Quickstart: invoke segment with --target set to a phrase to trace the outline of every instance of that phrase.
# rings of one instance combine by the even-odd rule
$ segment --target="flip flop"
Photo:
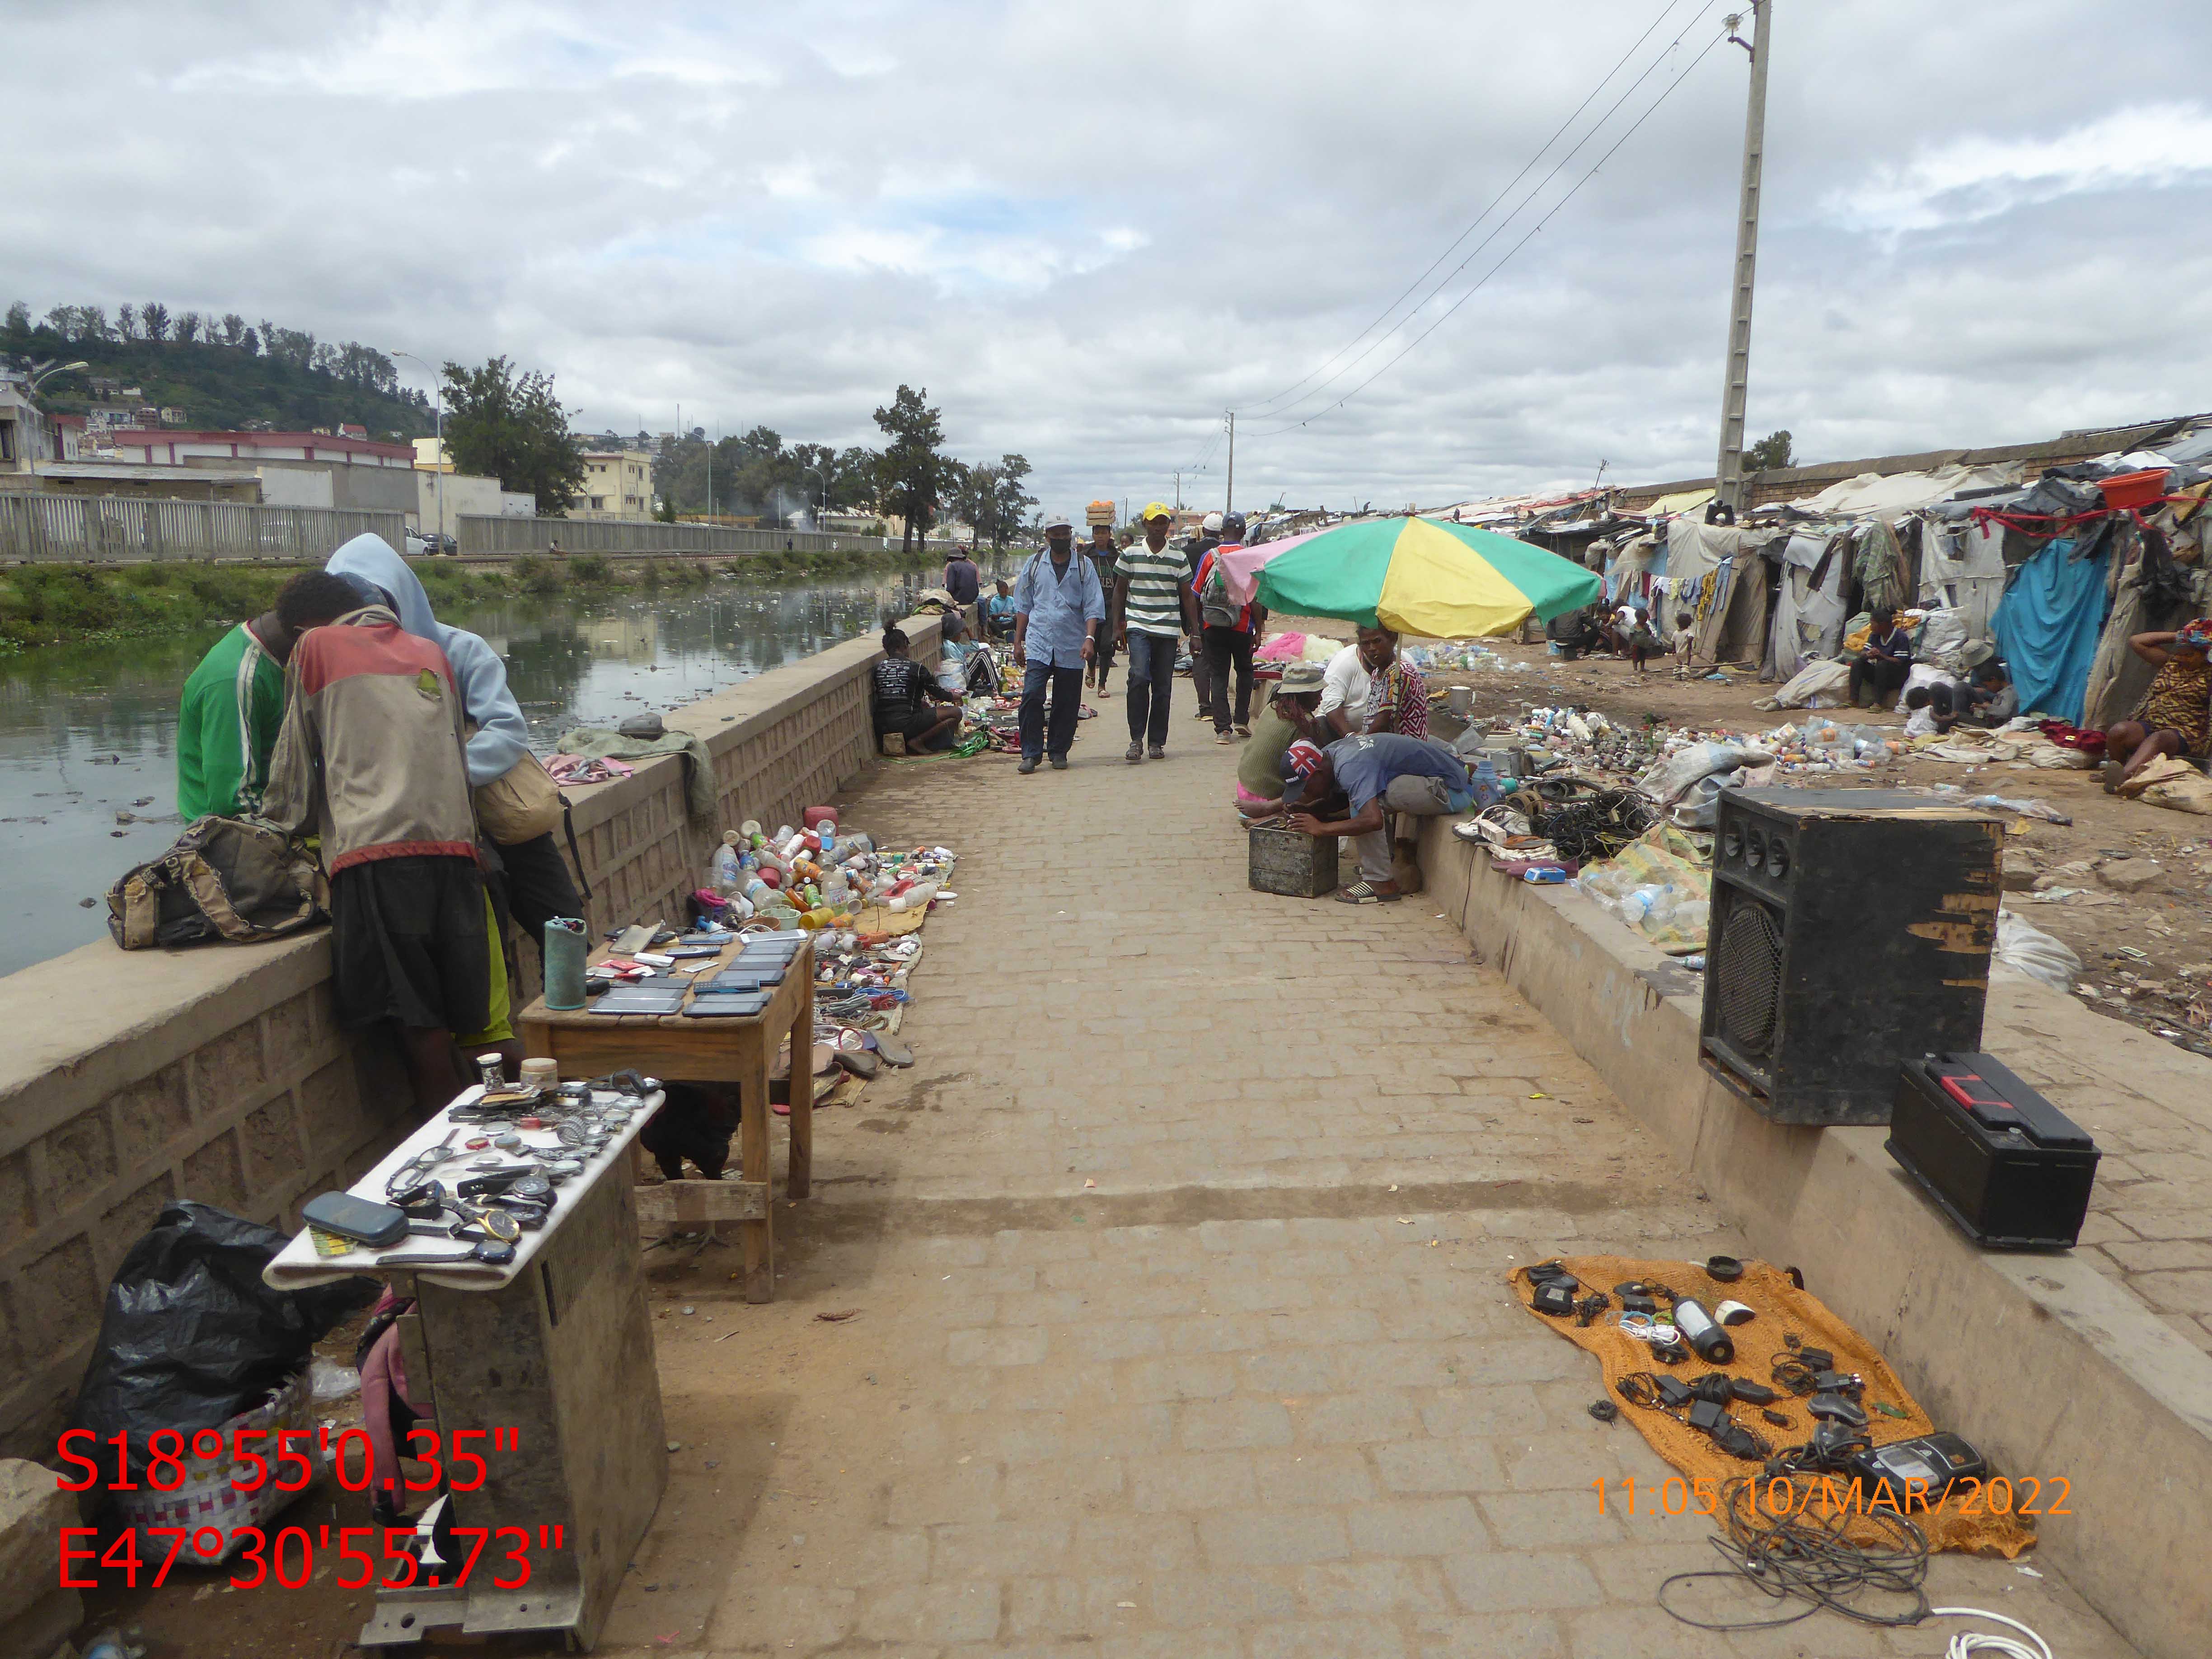
[[[876,1053],[884,1062],[896,1067],[902,1068],[913,1066],[915,1058],[910,1048],[889,1034],[879,1032],[875,1035]]]
[[[1370,884],[1364,880],[1339,890],[1334,896],[1338,902],[1362,905],[1400,902],[1404,896],[1401,892],[1380,893]]]

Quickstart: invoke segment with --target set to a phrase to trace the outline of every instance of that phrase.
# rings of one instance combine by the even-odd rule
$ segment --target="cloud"
[[[677,3],[639,11],[570,0],[233,0],[207,8],[88,0],[68,8],[12,4],[0,77],[0,240],[10,299],[235,311],[447,360],[504,354],[550,371],[586,425],[752,424],[840,446],[876,437],[869,416],[902,382],[927,388],[958,454],[1027,453],[1048,502],[1225,492],[1224,408],[1240,407],[1237,500],[1433,501],[1566,481],[1687,477],[1711,469],[1742,125],[1743,54],[1719,46],[1547,227],[1419,348],[1340,408],[1330,400],[1398,350],[1398,336],[1322,397],[1271,399],[1338,353],[1502,190],[1653,18],[1654,0],[1591,0],[1568,10],[1423,0],[1352,8],[1332,0],[826,0],[799,9]],[[2212,382],[2212,155],[2201,75],[2212,32],[2202,0],[2137,0],[2122,40],[2091,0],[1860,0],[1851,7],[1784,7],[1776,22],[1750,417],[1818,459],[2016,439],[2190,406]],[[1674,68],[1716,38],[1723,0],[1681,0],[1616,88],[1692,18]],[[1674,70],[1663,66],[1528,216],[1562,193]],[[1521,234],[1522,220],[1419,317],[1422,328]],[[83,64],[97,57],[106,101],[88,105]]]
[[[2212,112],[2191,104],[2165,104],[2117,111],[2050,137],[1968,135],[1949,140],[1904,166],[1882,168],[1865,183],[1830,193],[1823,207],[1844,228],[1891,235],[1985,220],[2081,194],[2141,189],[2156,190],[2212,178]]]

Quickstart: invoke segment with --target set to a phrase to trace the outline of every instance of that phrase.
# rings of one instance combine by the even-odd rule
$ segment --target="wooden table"
[[[763,1013],[757,1017],[617,1016],[547,1010],[542,996],[522,1011],[516,1023],[528,1056],[554,1059],[563,1079],[589,1079],[629,1067],[669,1080],[735,1083],[740,1090],[740,1182],[672,1182],[683,1188],[727,1188],[717,1213],[702,1210],[696,1219],[736,1218],[742,1224],[745,1299],[764,1304],[773,1297],[774,1269],[769,1079],[774,1059],[787,1034],[791,1044],[787,1197],[796,1201],[811,1193],[814,958],[811,938],[796,955]],[[696,979],[710,978],[738,949],[734,943]]]

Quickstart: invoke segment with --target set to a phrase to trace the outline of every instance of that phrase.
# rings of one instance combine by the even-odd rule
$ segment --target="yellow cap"
[[[1154,501],[1145,507],[1139,516],[1140,521],[1148,521],[1155,518],[1171,519],[1173,515],[1171,509],[1163,502]]]

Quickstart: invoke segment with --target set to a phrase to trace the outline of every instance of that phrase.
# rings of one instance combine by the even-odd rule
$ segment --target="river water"
[[[105,892],[122,872],[164,851],[177,837],[173,739],[182,682],[222,628],[191,637],[34,650],[0,662],[0,974],[14,972],[106,935]],[[647,709],[664,713],[776,666],[878,629],[886,617],[905,614],[913,577],[763,587],[726,581],[663,597],[612,598],[598,603],[520,599],[441,618],[483,635],[507,660],[510,681],[543,754],[560,732],[580,722],[610,724]]]

